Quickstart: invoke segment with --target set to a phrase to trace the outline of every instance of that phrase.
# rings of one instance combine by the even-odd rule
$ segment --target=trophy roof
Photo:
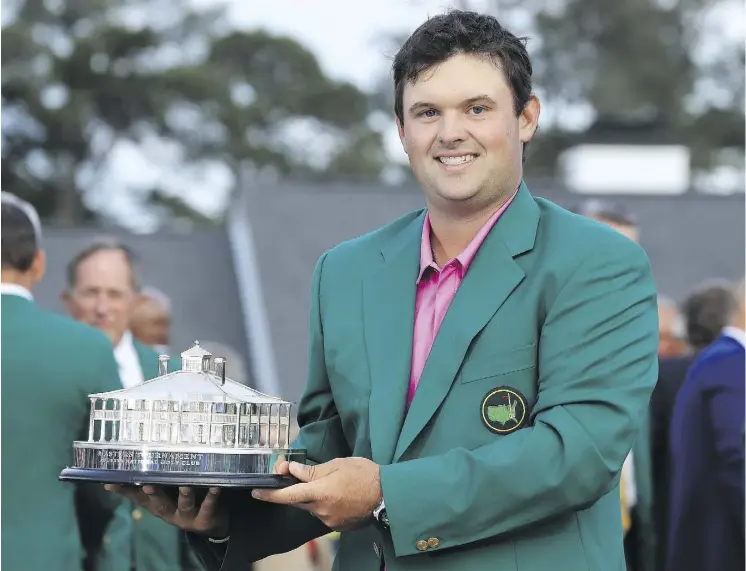
[[[191,357],[193,358],[196,357],[212,356],[212,353],[211,353],[200,346],[199,341],[195,341],[193,346],[189,349],[181,353],[181,356],[183,359]]]
[[[157,377],[136,386],[107,392],[90,394],[88,398],[99,398],[159,400],[171,400],[187,402],[193,401],[227,403],[282,404],[291,404],[282,399],[264,394],[242,384],[226,378],[224,385],[221,378],[211,372],[196,372],[180,370]]]

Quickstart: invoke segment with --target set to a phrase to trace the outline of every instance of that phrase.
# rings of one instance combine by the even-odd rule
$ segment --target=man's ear
[[[38,250],[34,256],[30,270],[31,276],[35,284],[42,280],[46,272],[46,256],[44,250]]]
[[[406,138],[404,132],[403,125],[397,116],[396,121],[397,130],[404,152],[408,154],[407,151],[407,145]]]
[[[524,144],[530,142],[537,130],[540,113],[540,102],[537,96],[532,94],[518,118],[519,122],[519,138]]]

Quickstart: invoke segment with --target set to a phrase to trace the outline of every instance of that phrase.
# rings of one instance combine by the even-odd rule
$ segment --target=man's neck
[[[730,326],[740,330],[742,331],[746,331],[746,320],[742,319],[735,319],[731,324],[730,322]]]
[[[431,229],[431,245],[435,262],[440,266],[461,254],[469,245],[483,226],[511,197],[507,196],[502,200],[483,209],[472,213],[453,213],[429,206],[428,211]]]
[[[34,284],[33,278],[27,273],[23,273],[16,270],[6,269],[2,269],[0,276],[0,281],[4,284],[9,284],[21,286],[27,290],[31,291]]]

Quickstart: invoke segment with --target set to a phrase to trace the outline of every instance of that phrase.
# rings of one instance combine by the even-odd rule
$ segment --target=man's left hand
[[[275,473],[292,475],[301,482],[280,490],[254,490],[251,495],[256,499],[268,502],[289,505],[309,511],[329,528],[338,531],[357,529],[372,522],[372,512],[382,499],[379,465],[365,458],[352,457],[335,459],[324,464],[312,465],[283,462],[275,466]]]

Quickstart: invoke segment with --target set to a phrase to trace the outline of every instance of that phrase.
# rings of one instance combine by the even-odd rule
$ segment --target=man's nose
[[[440,122],[440,128],[438,134],[439,141],[441,145],[447,148],[451,148],[457,144],[463,142],[468,136],[463,119],[456,113],[444,113]]]
[[[109,309],[110,305],[108,300],[106,296],[98,295],[94,307],[95,314],[99,317],[105,317],[109,313]]]

